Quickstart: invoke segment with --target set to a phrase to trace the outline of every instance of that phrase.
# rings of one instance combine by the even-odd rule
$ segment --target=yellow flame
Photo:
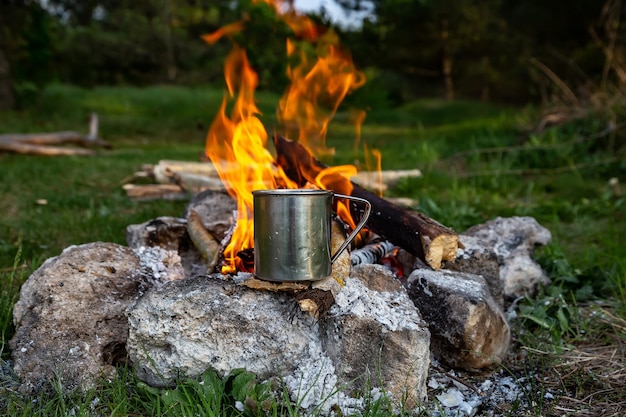
[[[224,256],[228,265],[222,272],[229,273],[238,269],[236,256],[238,251],[253,247],[253,190],[277,188],[279,178],[285,183],[290,182],[282,172],[274,167],[274,158],[265,147],[268,139],[267,132],[258,117],[260,113],[254,101],[254,91],[258,82],[257,74],[251,69],[244,50],[235,46],[225,61],[225,76],[229,94],[224,97],[220,109],[207,134],[205,153],[212,161],[229,193],[237,202],[237,212],[236,227],[230,242],[224,250]],[[225,114],[229,98],[237,95],[230,117]]]
[[[236,254],[240,251],[253,247],[253,204],[252,191],[261,189],[290,188],[298,187],[276,165],[273,157],[266,148],[268,135],[257,115],[261,114],[255,103],[254,93],[258,83],[258,76],[251,67],[244,50],[235,45],[226,60],[224,67],[227,89],[219,111],[211,126],[207,135],[205,152],[215,166],[230,195],[237,201],[237,213],[236,226],[229,243],[224,251],[225,265],[222,269],[222,273],[232,273],[245,268]],[[288,1],[273,0],[254,0],[270,4],[291,28],[298,40],[287,39],[287,54],[298,59],[298,65],[288,68],[287,73],[291,83],[279,103],[278,117],[287,136],[297,140],[315,153],[327,152],[325,141],[329,123],[346,94],[365,83],[363,72],[357,71],[349,55],[341,48],[334,32],[321,30],[309,18],[296,14]],[[353,191],[349,178],[356,173],[356,166],[341,166],[326,169],[319,174],[315,182],[318,187],[349,195]],[[225,36],[229,36],[242,30],[244,22],[240,21],[225,26],[219,30],[202,38],[210,44]],[[337,211],[340,216],[354,227],[349,208],[342,203],[338,203]],[[315,58],[309,53],[305,42],[315,42]],[[231,112],[227,116],[227,108],[232,99],[235,99]],[[364,115],[357,119],[362,122]]]

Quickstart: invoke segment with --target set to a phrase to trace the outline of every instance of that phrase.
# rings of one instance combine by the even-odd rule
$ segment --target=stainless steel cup
[[[253,191],[254,209],[254,246],[255,276],[260,279],[277,282],[316,280],[322,279],[330,275],[333,263],[362,228],[369,217],[371,206],[367,200],[350,196],[336,194],[331,191],[311,189],[275,189]],[[332,202],[334,197],[344,198],[360,202],[366,206],[361,220],[355,229],[336,252],[331,255],[331,226]]]

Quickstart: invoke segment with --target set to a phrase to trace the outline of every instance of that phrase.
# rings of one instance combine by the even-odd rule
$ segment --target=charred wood
[[[347,178],[339,176],[328,184],[328,188],[336,192],[345,193],[368,200],[372,205],[372,212],[365,226],[382,237],[391,241],[422,260],[434,269],[440,269],[442,261],[451,260],[455,258],[459,243],[457,234],[451,229],[430,218],[424,214],[404,209],[370,192],[351,182]],[[327,167],[319,161],[304,147],[298,143],[285,138],[279,135],[274,135],[274,142],[277,154],[276,161],[288,177],[300,186],[304,186],[308,182],[315,184],[318,174]],[[360,208],[351,202],[350,206],[352,217],[359,218],[362,213]]]

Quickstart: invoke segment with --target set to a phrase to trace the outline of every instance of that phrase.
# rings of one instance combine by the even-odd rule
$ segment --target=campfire
[[[69,385],[86,387],[99,375],[115,373],[115,365],[127,359],[136,367],[138,377],[152,386],[172,386],[181,376],[198,377],[209,369],[224,375],[240,367],[255,373],[262,381],[280,377],[294,403],[310,410],[326,400],[329,406],[354,407],[356,394],[372,389],[382,390],[413,408],[426,401],[430,354],[449,366],[478,371],[499,363],[509,350],[510,332],[503,310],[503,298],[517,298],[548,279],[531,257],[533,247],[548,242],[551,234],[529,218],[497,219],[460,235],[433,219],[399,205],[362,186],[355,165],[327,167],[315,157],[332,151],[325,142],[328,124],[346,95],[365,81],[331,31],[320,31],[310,20],[282,7],[273,6],[291,27],[297,40],[287,40],[287,54],[300,60],[287,70],[291,84],[279,102],[277,130],[269,135],[253,99],[258,80],[243,49],[235,44],[225,63],[227,93],[207,135],[205,153],[212,163],[190,164],[169,161],[161,174],[180,190],[189,178],[202,178],[205,191],[194,194],[182,217],[161,217],[127,228],[127,246],[100,242],[67,248],[59,257],[48,260],[26,281],[14,310],[16,334],[11,343],[16,372],[23,380],[23,389],[34,391],[46,385],[50,374]],[[311,216],[320,222],[299,232],[300,242],[276,233],[282,247],[299,246],[308,233],[330,232],[314,240],[332,255],[330,275],[303,281],[300,276],[255,278],[255,214],[254,193],[265,196],[300,194],[325,199],[337,194],[352,197],[331,199],[337,221],[329,221],[326,214]],[[209,44],[242,29],[246,22],[235,22],[204,38]],[[289,212],[279,214],[265,211],[265,218],[291,225]],[[316,60],[305,54],[304,41],[315,45]],[[364,224],[348,254],[343,248]],[[350,387],[348,394],[338,393],[337,386]],[[147,171],[158,177],[158,166]],[[59,358],[67,358],[59,369]]]
[[[349,55],[339,44],[337,36],[331,31],[319,30],[312,21],[274,2],[267,0],[293,31],[296,39],[287,39],[287,56],[299,58],[298,65],[287,67],[290,84],[280,101],[277,113],[280,133],[274,135],[275,156],[267,149],[268,133],[258,117],[259,111],[253,98],[259,78],[248,62],[245,50],[235,45],[226,60],[224,67],[227,90],[218,114],[210,127],[206,142],[206,155],[212,162],[227,191],[237,203],[235,226],[230,239],[223,250],[221,271],[226,274],[242,271],[251,272],[250,254],[254,244],[253,205],[252,191],[275,189],[317,188],[362,198],[371,202],[374,214],[367,224],[367,229],[381,239],[393,236],[394,243],[420,258],[433,268],[440,268],[442,261],[451,260],[455,257],[458,246],[458,239],[453,231],[424,216],[411,213],[353,184],[350,179],[358,170],[352,165],[328,167],[316,160],[314,155],[332,152],[325,143],[329,123],[345,96],[365,82],[364,74],[356,69]],[[364,209],[356,204],[349,205],[340,200],[336,204],[336,211],[341,220],[353,231]],[[237,22],[204,37],[209,44],[244,27],[246,22]],[[313,58],[306,51],[304,44],[314,44],[316,53]],[[227,116],[227,108],[230,100],[234,100],[231,112]],[[215,260],[215,254],[207,254],[207,258]]]

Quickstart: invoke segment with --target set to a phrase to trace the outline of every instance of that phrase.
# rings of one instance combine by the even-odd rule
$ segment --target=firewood
[[[220,244],[209,232],[204,226],[200,215],[194,210],[190,210],[187,217],[187,233],[205,261],[207,266],[207,272],[210,274],[217,264],[220,256]]]
[[[128,197],[134,200],[141,201],[148,201],[161,199],[166,200],[188,200],[190,195],[179,186],[174,184],[146,184],[142,185],[126,184],[121,187],[125,190]]]
[[[351,182],[352,190],[351,195],[368,200],[372,205],[372,212],[365,226],[383,238],[391,241],[422,260],[433,269],[440,269],[442,261],[454,260],[459,244],[458,235],[451,229],[430,218],[424,214],[404,209],[366,190]],[[314,183],[317,176],[326,166],[319,161],[304,147],[298,143],[275,134],[274,139],[277,155],[276,160],[288,177],[300,186],[304,186],[308,182]],[[330,189],[339,192],[345,190],[346,184],[341,179],[337,183],[328,185]],[[358,206],[351,203],[350,208],[353,217],[358,218],[360,214]]]
[[[419,169],[414,169],[412,170],[389,170],[377,172],[373,171],[359,171],[355,176],[351,177],[351,181],[368,190],[375,191],[379,191],[383,192],[394,186],[399,180],[406,178],[412,178],[421,177],[422,173]]]
[[[20,134],[6,134],[0,135],[0,151],[7,151],[24,154],[29,154],[53,156],[66,155],[94,155],[93,151],[82,148],[92,147],[112,148],[110,144],[98,138],[98,118],[96,113],[91,114],[89,126],[89,133],[85,135],[72,131],[67,131],[44,133]],[[79,145],[81,148],[66,148],[56,145],[64,145],[66,144]]]
[[[194,191],[207,189],[216,190],[224,189],[224,185],[221,181],[214,165],[210,162],[195,162],[171,160],[160,160],[157,164],[142,166],[142,171],[135,174],[136,177],[152,177],[157,183],[168,184],[174,183],[182,185],[185,189]],[[375,191],[380,190],[384,191],[391,187],[403,178],[413,178],[421,176],[421,171],[417,169],[411,170],[397,170],[377,172],[369,171],[361,171],[351,178],[353,182],[367,189]],[[233,170],[238,169],[237,165],[233,165]]]
[[[9,136],[5,135],[5,137],[0,137],[0,151],[5,151],[22,154],[51,156],[94,155],[93,151],[87,149],[77,148],[66,148],[54,146],[36,145],[25,143],[21,143],[18,141],[12,141]]]
[[[251,276],[242,282],[242,285],[252,289],[276,292],[288,292],[295,293],[306,290],[310,288],[310,281],[298,282],[274,282],[262,280]]]

